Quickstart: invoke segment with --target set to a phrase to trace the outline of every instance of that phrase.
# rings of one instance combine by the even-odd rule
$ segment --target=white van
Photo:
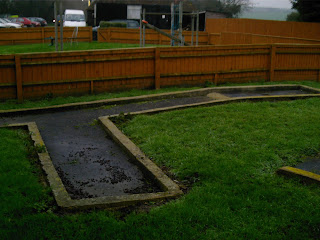
[[[66,27],[85,27],[86,25],[85,16],[83,11],[81,10],[66,9],[64,15],[64,19],[63,26]]]

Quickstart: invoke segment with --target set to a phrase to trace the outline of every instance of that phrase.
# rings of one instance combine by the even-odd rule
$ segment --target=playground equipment
[[[182,33],[183,33],[182,27],[183,15],[190,16],[192,17],[191,26],[192,35],[191,37],[191,45],[195,44],[194,43],[194,23],[195,17],[197,21],[196,24],[196,46],[198,46],[198,42],[199,22],[199,12],[193,13],[195,12],[189,13],[183,13],[183,3],[181,0],[178,5],[173,2],[171,4],[171,35],[154,26],[150,24],[146,21],[146,15],[167,15],[170,13],[151,13],[153,12],[146,13],[146,9],[143,9],[140,15],[140,47],[145,47],[145,27],[147,27],[156,31],[159,33],[164,35],[171,39],[171,46],[175,46],[175,41],[179,42],[179,45],[182,46],[186,45],[189,46],[190,44],[186,44],[183,37]],[[175,37],[175,17],[178,16],[179,18],[179,38]],[[177,6],[179,6],[179,12],[177,15],[176,10]]]
[[[190,44],[186,43],[183,38],[178,38],[169,34],[154,26],[148,23],[147,21],[143,20],[142,21],[143,26],[145,26],[158,32],[159,33],[164,35],[171,39],[180,43],[181,45],[190,46]]]
[[[63,14],[62,9],[62,1],[60,0],[55,0],[54,5],[54,19],[58,20],[57,19],[58,11],[59,6],[60,7],[59,12],[60,16],[64,15]],[[59,21],[55,21],[55,50],[58,51],[59,51],[58,33],[58,22]],[[60,26],[60,50],[63,51],[63,23],[61,23]]]

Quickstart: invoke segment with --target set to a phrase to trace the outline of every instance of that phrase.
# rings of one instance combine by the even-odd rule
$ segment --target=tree
[[[292,4],[292,8],[297,10],[299,13],[302,21],[309,22],[320,22],[320,1],[318,0],[290,0]]]
[[[14,5],[12,1],[10,0],[0,0],[0,14],[10,14],[12,10],[14,7]]]
[[[228,16],[229,17],[238,17],[239,14],[245,10],[251,7],[252,4],[251,4],[250,0],[220,0],[222,1],[218,1],[222,4],[222,12],[225,12]]]
[[[301,17],[299,13],[297,12],[293,12],[289,14],[288,13],[286,21],[292,21],[299,22],[301,21]]]
[[[9,13],[13,15],[16,15],[30,17],[32,16],[37,17],[41,17],[51,21],[53,17],[53,0],[0,0],[0,4],[2,4],[2,2],[6,2],[4,6],[9,4],[9,7],[3,12],[5,13]],[[0,7],[1,11],[0,13],[4,11],[3,10],[2,5]]]
[[[192,0],[193,5],[197,7],[198,10],[208,10],[222,13],[226,14],[229,18],[237,17],[242,11],[251,7],[251,0]]]

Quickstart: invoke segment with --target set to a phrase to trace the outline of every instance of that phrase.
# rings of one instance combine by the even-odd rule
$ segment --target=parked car
[[[60,15],[57,15],[58,26],[60,26],[61,18],[60,20]],[[64,20],[64,15],[62,15],[62,23]],[[57,20],[53,19],[53,23],[57,22],[55,21]]]
[[[3,24],[8,28],[21,28],[21,24],[13,23],[7,19],[4,18],[0,18],[0,23]]]
[[[32,19],[26,18],[30,20],[33,27],[41,27],[41,24],[39,22],[31,20]]]
[[[0,24],[0,29],[3,28],[7,28],[5,24],[1,23]]]
[[[30,18],[30,20],[35,22],[39,22],[41,26],[47,26],[47,21],[45,19],[38,17],[28,17],[29,20]]]
[[[33,26],[31,21],[27,18],[23,17],[20,17],[16,18],[11,18],[10,21],[14,23],[21,23],[25,26],[23,27],[31,27]]]
[[[19,28],[23,27],[23,24],[21,23],[14,23],[9,20],[10,19],[4,18],[0,18],[1,23],[2,22],[5,22],[6,25],[12,28]]]
[[[80,10],[68,9],[66,9],[64,13],[65,18],[64,19],[63,26],[66,27],[85,27],[86,25],[86,23],[84,11]]]

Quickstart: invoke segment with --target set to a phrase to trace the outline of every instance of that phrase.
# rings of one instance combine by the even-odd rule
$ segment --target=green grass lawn
[[[306,186],[295,180],[289,180],[275,175],[276,170],[283,166],[292,166],[298,163],[302,156],[310,156],[315,155],[319,152],[320,142],[320,98],[287,102],[242,103],[211,107],[190,109],[165,113],[149,116],[138,116],[122,129],[128,135],[141,147],[143,151],[159,165],[169,167],[175,176],[179,179],[191,179],[196,182],[193,189],[184,198],[157,211],[164,212],[174,204],[172,215],[180,216],[168,221],[173,225],[180,221],[186,230],[176,227],[185,238],[196,239],[310,239],[320,237],[320,191],[319,186]]]
[[[0,129],[0,172],[1,186],[0,191],[2,203],[0,214],[0,235],[2,239],[154,239],[317,239],[320,235],[320,189],[318,185],[306,185],[295,179],[286,179],[274,173],[279,167],[296,164],[302,156],[318,154],[320,144],[320,99],[312,99],[281,102],[240,103],[210,107],[193,108],[147,116],[138,116],[123,126],[122,130],[136,142],[148,156],[160,166],[166,166],[177,179],[182,182],[188,181],[194,183],[189,192],[180,198],[161,206],[156,206],[148,213],[131,213],[123,218],[121,211],[95,210],[77,213],[57,213],[51,205],[52,201],[47,188],[37,181],[39,175],[33,164],[28,161],[28,152],[29,146],[25,134],[11,130]]]
[[[84,50],[105,49],[126,48],[132,48],[141,46],[138,44],[131,44],[115,43],[111,43],[89,42],[80,42],[78,43],[73,43],[72,45],[69,43],[65,43],[64,46],[64,51],[73,51]],[[50,46],[50,44],[46,43],[42,44],[38,44],[18,45],[8,45],[0,46],[0,54],[7,54],[24,53],[45,52],[54,52],[55,50],[55,46]]]

